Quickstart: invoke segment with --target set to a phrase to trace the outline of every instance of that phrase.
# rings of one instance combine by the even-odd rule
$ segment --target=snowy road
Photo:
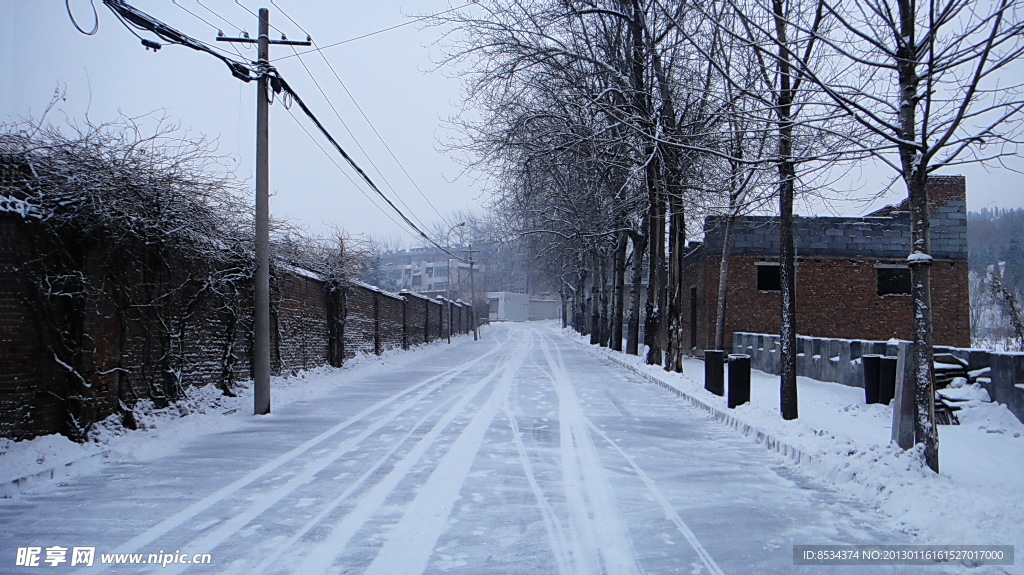
[[[291,403],[265,418],[252,418],[243,429],[200,436],[183,451],[146,463],[112,462],[57,489],[0,502],[0,573],[73,572],[69,566],[13,567],[18,546],[96,546],[96,564],[81,573],[369,573],[374,574],[493,573],[802,573],[792,562],[793,544],[906,542],[876,514],[840,497],[795,468],[665,391],[601,360],[548,324],[504,324],[487,328],[484,338],[429,350],[420,364],[355,379],[312,401]],[[211,565],[99,565],[100,554],[211,553]]]

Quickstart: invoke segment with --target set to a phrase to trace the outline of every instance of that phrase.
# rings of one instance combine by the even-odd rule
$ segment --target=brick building
[[[796,297],[798,334],[817,337],[884,340],[894,337],[911,340],[912,322],[909,269],[906,262],[910,250],[910,219],[906,202],[860,217],[795,217],[794,230],[797,258]],[[929,179],[929,198],[932,265],[932,298],[934,343],[965,348],[970,345],[967,244],[967,224],[965,178],[961,176],[934,176]],[[779,226],[777,217],[746,216],[736,219],[726,288],[725,343],[730,346],[733,332],[780,333]],[[690,346],[697,351],[713,347],[720,263],[724,243],[725,217],[712,216],[705,219],[705,240],[685,255],[685,277],[689,282],[689,312],[683,320]]]

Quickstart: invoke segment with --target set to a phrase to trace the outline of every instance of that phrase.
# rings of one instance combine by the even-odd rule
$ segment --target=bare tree
[[[924,445],[923,458],[931,469],[938,471],[938,437],[934,416],[934,378],[933,371],[928,176],[940,169],[972,162],[990,163],[1015,152],[1021,139],[1022,83],[1007,78],[1024,50],[1024,25],[1021,20],[1022,3],[1017,0],[937,0],[925,3],[908,0],[822,0],[823,15],[834,24],[826,35],[795,23],[803,32],[817,35],[829,54],[828,67],[802,58],[795,64],[829,99],[862,125],[869,135],[859,142],[862,149],[870,151],[904,182],[910,199],[912,244],[908,261],[911,271],[914,330],[914,443]]]

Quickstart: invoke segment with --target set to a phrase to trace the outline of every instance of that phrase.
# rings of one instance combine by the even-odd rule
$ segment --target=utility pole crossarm
[[[312,46],[311,40],[301,41],[288,40],[284,38],[278,40],[268,39],[268,44],[277,45]],[[258,43],[258,39],[247,37],[234,38],[223,36],[216,37],[216,41],[225,42],[242,43],[253,44]]]

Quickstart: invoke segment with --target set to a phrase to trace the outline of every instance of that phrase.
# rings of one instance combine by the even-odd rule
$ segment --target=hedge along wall
[[[59,432],[81,440],[90,425],[146,399],[163,406],[177,399],[185,387],[216,384],[229,391],[234,381],[251,378],[252,331],[252,290],[248,277],[236,285],[194,293],[187,301],[167,301],[163,308],[128,306],[103,293],[94,294],[86,301],[68,302],[50,315],[59,315],[59,328],[36,304],[37,290],[22,265],[33,255],[32,239],[21,216],[0,212],[0,437],[23,439]],[[400,296],[358,283],[336,289],[313,272],[275,262],[272,272],[272,368],[275,374],[291,373],[327,364],[340,365],[345,358],[423,343],[441,337],[442,304],[415,294]],[[168,285],[181,285],[188,277],[187,262],[173,262],[160,278],[143,271],[137,279],[139,289],[166,290]],[[77,347],[72,362],[54,355],[55,329],[64,331]],[[154,322],[174,321],[176,338],[150,328]],[[100,264],[86,259],[85,270],[98,270]],[[75,390],[85,387],[88,395]],[[71,379],[80,384],[72,389]]]

